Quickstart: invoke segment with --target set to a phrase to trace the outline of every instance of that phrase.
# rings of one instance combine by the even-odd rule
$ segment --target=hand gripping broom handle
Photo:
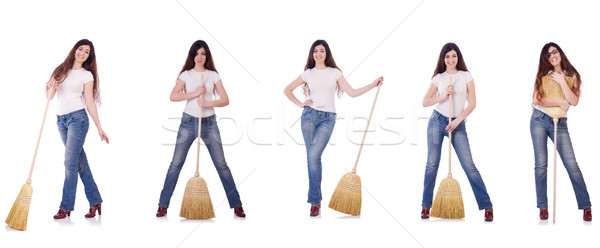
[[[199,168],[200,152],[201,132],[201,127],[202,111],[202,107],[200,106],[199,116],[198,121],[198,140],[197,153],[197,157],[196,168],[195,177],[199,177]],[[200,88],[204,83],[204,75],[202,72],[201,77],[201,84]],[[199,98],[200,99],[202,99],[203,95],[202,93]]]
[[[556,172],[557,156],[557,128],[558,118],[554,117],[556,118],[553,118],[554,126],[554,176],[553,181],[554,179],[553,186],[553,215],[552,213],[553,219],[553,223],[555,223],[556,211],[556,178],[557,170]]]
[[[448,177],[451,178],[452,178],[451,169],[451,162],[452,146],[452,142],[451,144],[452,138],[452,132],[449,132],[449,170]],[[450,112],[449,121],[449,125],[452,121],[453,111],[453,97],[451,94],[449,97],[449,108]],[[450,83],[452,86],[452,77],[450,77]]]
[[[46,118],[49,105],[49,104],[51,100],[52,99],[48,98],[45,108],[45,109],[41,125],[38,137],[32,162],[29,174],[27,181],[27,183],[30,183],[34,167],[41,138],[43,129],[44,128],[45,120]]]
[[[365,129],[361,143],[358,154],[352,173],[355,174],[358,163],[362,150],[364,143],[368,130],[372,115],[374,111],[374,107],[375,107],[380,90],[381,86],[381,83],[378,87],[374,101],[372,107],[368,120],[367,125]]]

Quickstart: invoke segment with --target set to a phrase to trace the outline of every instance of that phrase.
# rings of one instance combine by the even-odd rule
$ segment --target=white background
[[[567,174],[559,161],[558,180],[557,224],[539,220],[535,197],[533,152],[529,131],[530,103],[541,47],[550,40],[558,43],[581,74],[584,83],[580,104],[568,111],[571,138],[593,202],[599,200],[597,141],[600,136],[595,127],[598,105],[594,92],[600,91],[596,77],[598,68],[597,4],[584,1],[384,1],[194,1],[3,1],[0,5],[0,78],[0,141],[0,213],[6,217],[28,172],[45,102],[44,85],[53,69],[62,62],[76,41],[86,37],[95,43],[103,101],[99,118],[112,143],[102,144],[92,123],[85,146],[94,176],[104,199],[102,216],[85,220],[88,204],[80,182],[75,209],[69,219],[52,220],[60,203],[64,174],[64,149],[55,125],[55,101],[51,102],[33,177],[34,192],[26,232],[16,231],[6,226],[0,233],[0,246],[38,247],[44,245],[67,247],[147,246],[154,247],[225,247],[254,246],[280,247],[333,246],[358,247],[398,247],[561,246],[598,245],[598,229],[593,222],[583,222]],[[304,147],[299,123],[300,110],[285,98],[281,90],[302,72],[311,43],[317,39],[327,39],[337,63],[352,86],[361,87],[383,74],[385,80],[358,168],[363,187],[362,216],[350,217],[324,207],[320,217],[310,218],[306,195],[308,185]],[[191,45],[197,38],[207,41],[231,101],[229,106],[216,110],[229,166],[233,172],[248,218],[234,218],[205,147],[201,155],[201,174],[208,183],[217,218],[209,221],[190,221],[177,217],[184,187],[194,170],[195,148],[191,150],[165,219],[154,217],[163,180],[173,152],[176,133],[184,103],[171,103],[168,97]],[[494,205],[495,221],[486,224],[456,157],[453,176],[461,183],[466,214],[464,220],[419,219],[423,177],[426,158],[426,120],[433,109],[421,107],[421,99],[428,87],[441,48],[447,42],[457,42],[476,83],[477,107],[467,120],[473,158],[485,182]],[[327,205],[339,178],[353,166],[375,91],[357,98],[343,97],[337,102],[338,119],[332,140],[323,156],[323,206]],[[437,184],[447,174],[447,160],[442,159]]]

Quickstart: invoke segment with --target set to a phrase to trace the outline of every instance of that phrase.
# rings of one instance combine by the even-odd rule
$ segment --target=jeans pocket
[[[307,114],[306,113],[310,112],[310,107],[306,106],[303,108],[302,116],[303,115]]]
[[[537,120],[542,119],[544,115],[544,113],[536,109],[534,109],[532,114],[531,118]]]
[[[192,120],[192,116],[187,114],[184,114],[181,119],[181,122],[184,123],[188,123]]]
[[[435,120],[439,118],[440,114],[439,112],[438,114],[438,112],[434,110],[432,113],[431,117],[430,115],[430,120]]]

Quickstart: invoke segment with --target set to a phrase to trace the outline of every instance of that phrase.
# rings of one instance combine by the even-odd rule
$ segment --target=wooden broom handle
[[[41,125],[37,141],[33,157],[29,174],[27,181],[27,183],[30,183],[37,155],[39,146],[41,139],[42,133],[44,126],[50,101],[51,101],[51,98],[48,98],[47,101]]]
[[[372,116],[377,100],[380,91],[381,85],[381,83],[380,83],[377,90],[376,94],[371,110],[368,120],[367,125],[365,129],[361,143],[358,154],[352,173],[355,174],[358,163],[362,150],[365,140],[368,130]]]
[[[448,177],[451,178],[452,178],[451,169],[451,162],[452,146],[452,142],[451,144],[452,138],[452,132],[449,132],[449,140],[448,144],[449,148],[449,170]],[[453,111],[453,97],[451,94],[449,97],[449,113],[450,111],[449,120],[449,125],[452,121]],[[452,77],[450,77],[450,85],[452,85]]]
[[[553,119],[554,125],[554,169],[553,188],[553,214],[552,212],[553,219],[553,223],[555,223],[556,211],[556,176],[557,172],[556,168],[557,162],[557,128],[558,118],[554,117]]]
[[[199,116],[198,121],[198,136],[197,155],[196,168],[195,177],[199,177],[199,167],[200,155],[201,129],[202,111],[202,107],[200,106]],[[204,83],[204,73],[202,73],[201,76],[201,83],[200,88]],[[203,95],[202,93],[199,98],[200,99],[202,99]]]

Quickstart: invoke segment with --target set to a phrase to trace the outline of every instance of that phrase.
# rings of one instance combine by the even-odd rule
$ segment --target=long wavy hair
[[[434,72],[432,78],[436,76],[437,74],[442,73],[446,71],[445,59],[445,55],[449,52],[453,50],[457,53],[458,58],[458,62],[455,69],[463,71],[468,71],[467,67],[465,63],[461,52],[457,45],[454,43],[446,43],[442,48],[440,52],[437,64]]]
[[[86,39],[82,39],[77,42],[73,47],[64,61],[57,67],[51,75],[51,79],[53,79],[59,84],[63,82],[66,78],[68,76],[68,72],[72,69],[75,59],[75,54],[78,48],[84,45],[88,45],[90,48],[90,52],[88,57],[86,61],[82,65],[83,68],[92,73],[93,77],[93,92],[95,103],[99,105],[101,104],[99,82],[96,59],[95,50],[94,46],[92,42]]]
[[[324,62],[327,67],[335,68],[341,71],[336,64],[329,46],[325,40],[316,40],[312,45],[309,51],[307,61],[304,70],[312,69],[316,66],[316,62],[313,56],[314,51],[317,46],[322,45],[324,46],[326,53],[325,61]],[[310,94],[310,90],[306,81],[302,86],[303,94],[308,97]],[[336,88],[338,97],[340,97],[343,93],[342,89],[338,86]]]
[[[204,48],[206,55],[205,63],[204,64],[204,68],[210,70],[214,71],[218,73],[218,72],[215,66],[211,52],[206,42],[202,40],[196,40],[191,46],[188,52],[188,55],[186,59],[185,63],[180,72],[180,74],[195,67],[195,63],[194,58],[198,55],[198,51],[200,48]],[[184,85],[182,92],[187,92],[186,88]],[[213,95],[216,92],[216,88],[213,89]]]
[[[566,76],[576,77],[573,87],[573,91],[575,95],[579,96],[581,89],[581,83],[582,83],[580,75],[568,59],[566,55],[560,47],[556,43],[550,42],[545,44],[540,54],[538,70],[536,77],[534,89],[534,94],[536,95],[536,99],[541,102],[543,97],[542,78],[550,72],[554,70],[554,66],[549,62],[550,55],[549,50],[551,47],[555,47],[558,51],[561,57],[561,61],[560,66],[563,71],[565,71]]]

